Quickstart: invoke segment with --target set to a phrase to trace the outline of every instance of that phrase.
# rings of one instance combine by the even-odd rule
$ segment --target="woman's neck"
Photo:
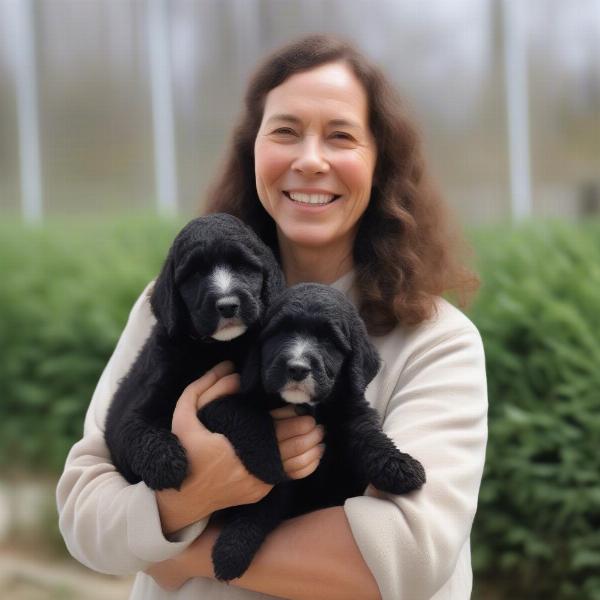
[[[279,248],[282,266],[288,287],[303,282],[313,282],[327,284],[331,284],[353,269],[353,263],[352,248],[322,248],[300,247],[290,243],[279,235]]]

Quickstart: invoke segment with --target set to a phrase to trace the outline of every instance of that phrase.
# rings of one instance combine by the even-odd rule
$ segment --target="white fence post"
[[[168,18],[167,3],[163,0],[148,0],[148,44],[150,59],[151,88],[153,123],[155,167],[155,173],[157,193],[158,213],[165,215],[171,215],[177,213],[177,175],[171,68],[168,28]]]
[[[13,13],[14,19],[13,37],[15,46],[17,106],[20,158],[20,171],[22,202],[22,216],[27,223],[41,223],[43,214],[43,206],[39,128],[35,49],[35,40],[33,18],[33,5],[31,0],[16,0],[13,5],[14,9]]]
[[[503,0],[505,84],[507,108],[511,199],[511,213],[513,220],[518,221],[530,216],[532,211],[530,169],[529,118],[527,68],[527,44],[524,12],[526,4],[523,0]]]

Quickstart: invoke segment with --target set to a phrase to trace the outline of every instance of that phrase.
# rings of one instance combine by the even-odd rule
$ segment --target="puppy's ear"
[[[244,363],[241,370],[240,379],[240,389],[241,393],[247,393],[259,387],[261,382],[261,377],[260,370],[261,366],[260,355],[260,348],[258,344],[256,344],[249,349]]]
[[[261,296],[261,300],[265,309],[269,307],[275,299],[285,288],[285,279],[281,268],[271,250],[265,246],[262,250],[260,258],[262,263],[263,279],[263,284]]]
[[[352,315],[349,325],[350,343],[352,347],[350,355],[347,359],[346,368],[347,383],[353,396],[363,396],[367,386],[378,373],[380,365],[380,358],[376,349],[368,338],[366,328],[360,317]]]
[[[265,318],[263,327],[260,332],[258,340],[262,343],[266,339],[271,336],[280,328],[285,316],[282,312],[276,312],[272,309],[267,314]]]
[[[173,337],[180,328],[180,323],[185,309],[181,298],[175,284],[175,246],[172,246],[161,271],[155,283],[153,291],[150,300],[152,310],[158,322],[162,324],[166,329],[169,336]]]

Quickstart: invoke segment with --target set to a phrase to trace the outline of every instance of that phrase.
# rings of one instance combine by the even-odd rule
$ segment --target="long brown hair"
[[[415,325],[434,315],[436,296],[452,291],[464,307],[470,293],[478,287],[478,278],[461,261],[461,250],[466,247],[439,194],[426,174],[420,138],[399,97],[382,72],[350,44],[334,36],[321,34],[307,36],[274,52],[258,67],[249,83],[245,98],[245,109],[237,126],[222,170],[208,191],[208,212],[226,212],[241,218],[279,255],[275,224],[261,204],[256,191],[254,164],[254,142],[262,120],[267,93],[292,75],[331,62],[345,62],[366,89],[369,109],[369,125],[377,146],[377,158],[370,202],[360,221],[353,252],[360,313],[371,335],[386,334],[398,324]]]

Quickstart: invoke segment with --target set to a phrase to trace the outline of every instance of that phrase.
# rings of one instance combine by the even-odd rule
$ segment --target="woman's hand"
[[[258,501],[268,493],[272,487],[251,475],[237,457],[231,445],[223,435],[209,432],[197,418],[197,410],[215,399],[239,392],[239,378],[233,371],[232,363],[224,361],[187,387],[178,401],[173,416],[172,429],[186,450],[189,463],[189,473],[180,490],[164,490],[156,492],[163,531],[170,533],[202,518],[221,508]],[[271,411],[284,470],[291,479],[306,477],[316,469],[323,452],[323,430],[311,416],[298,416],[291,405]],[[211,523],[189,549],[174,558],[151,566],[146,572],[165,590],[176,590],[192,576],[213,576],[211,557],[212,546],[218,535],[218,528]],[[188,555],[193,555],[192,563],[188,559]]]
[[[233,372],[233,363],[223,361],[186,388],[179,399],[173,414],[172,429],[185,449],[188,460],[188,474],[179,490],[169,489],[157,491],[156,495],[163,531],[168,534],[208,516],[214,511],[231,506],[255,502],[263,498],[272,487],[253,476],[244,467],[226,437],[221,434],[210,432],[197,417],[198,409],[217,398],[239,392],[239,376]]]
[[[259,501],[273,488],[248,472],[235,453],[233,448],[224,435],[210,432],[197,417],[197,411],[205,405],[218,398],[239,392],[239,376],[234,372],[232,362],[222,362],[185,388],[175,408],[172,423],[172,429],[185,449],[189,465],[188,474],[180,490],[168,489],[155,492],[163,531],[168,534],[208,516],[216,510]],[[316,469],[323,451],[322,444],[323,430],[311,416],[297,416],[292,405],[271,411],[283,465],[288,476],[293,479],[304,478]]]
[[[324,448],[322,443],[324,432],[322,425],[317,425],[314,418],[308,415],[298,416],[293,405],[288,405],[274,410],[270,413],[273,418],[280,454],[285,472],[292,479],[298,479],[306,477],[315,471],[323,454]]]

